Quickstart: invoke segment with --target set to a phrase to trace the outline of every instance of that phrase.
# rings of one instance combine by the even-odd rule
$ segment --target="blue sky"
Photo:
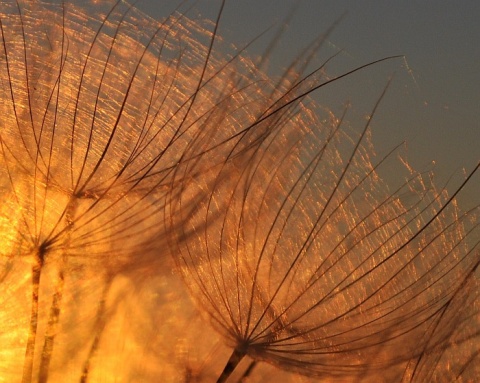
[[[342,53],[328,69],[335,73],[390,55],[405,55],[405,60],[397,59],[369,69],[316,96],[333,108],[340,108],[343,101],[352,103],[352,118],[368,113],[391,75],[396,74],[373,124],[373,137],[378,153],[383,153],[400,142],[407,140],[409,162],[418,170],[430,169],[433,160],[439,184],[443,185],[452,174],[461,174],[461,168],[472,169],[480,159],[480,22],[480,1],[446,1],[440,0],[404,1],[302,0],[299,4],[271,60],[277,65],[288,64],[302,47],[325,30],[343,14],[342,20],[329,38],[329,45],[318,54],[317,64],[341,49]],[[226,4],[218,33],[241,46],[272,25],[280,26],[296,3],[292,1],[258,0],[229,0]],[[153,17],[161,18],[177,5],[177,1],[140,0],[137,5]],[[469,206],[479,203],[480,175],[478,173],[463,194],[462,200]],[[220,0],[199,0],[195,6],[205,18],[214,18],[220,6]],[[261,53],[273,32],[251,49],[251,54]],[[452,187],[461,180],[457,177],[452,180]]]

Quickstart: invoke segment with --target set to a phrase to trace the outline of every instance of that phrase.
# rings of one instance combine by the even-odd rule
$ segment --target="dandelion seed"
[[[244,356],[274,364],[281,368],[336,381],[400,381],[402,371],[408,360],[430,352],[431,345],[424,336],[435,324],[479,260],[478,242],[478,207],[460,213],[455,203],[444,191],[437,191],[427,175],[411,173],[396,191],[391,192],[377,174],[385,167],[400,174],[393,155],[373,163],[366,127],[359,137],[344,127],[344,120],[335,120],[328,126],[300,111],[296,117],[289,116],[288,123],[277,126],[272,118],[272,131],[257,148],[246,168],[236,171],[228,166],[218,174],[219,181],[210,198],[188,214],[188,224],[182,226],[192,233],[189,240],[180,242],[179,266],[198,304],[234,351],[218,381],[225,382]],[[435,342],[445,341],[446,333],[440,332]],[[173,217],[182,216],[181,208]]]
[[[74,300],[84,293],[104,302],[110,291],[101,286],[111,286],[117,274],[162,267],[170,251],[165,227],[166,201],[177,198],[180,175],[185,163],[195,161],[195,169],[187,175],[194,178],[208,174],[209,168],[220,162],[222,147],[237,131],[236,120],[248,119],[249,109],[241,107],[250,102],[253,88],[238,88],[248,67],[234,57],[229,61],[216,58],[210,46],[216,35],[180,14],[173,13],[161,23],[151,20],[126,2],[91,5],[85,9],[70,3],[56,3],[1,1],[0,6],[1,51],[0,56],[1,101],[0,162],[0,193],[4,202],[0,209],[2,287],[13,285],[20,290],[8,296],[2,314],[2,321],[15,314],[19,329],[1,335],[3,348],[12,349],[12,355],[0,363],[1,375],[16,381],[23,362],[22,382],[48,381],[55,350],[55,340],[66,327],[71,329],[89,317],[96,333],[78,347],[94,356],[104,319],[105,305],[94,300],[80,309],[76,320],[66,309],[76,310]],[[84,367],[83,376],[88,375],[89,367]],[[81,365],[90,366],[90,357]],[[23,291],[31,291],[29,299]]]
[[[437,323],[479,261],[479,207],[461,213],[454,198],[480,166],[476,167],[452,196],[434,186],[431,175],[414,172],[393,153],[381,159],[375,159],[369,136],[369,125],[378,103],[360,132],[349,127],[344,118],[322,119],[305,99],[305,93],[297,88],[298,79],[286,90],[278,103],[270,106],[259,120],[266,125],[264,134],[241,169],[227,163],[218,173],[209,199],[189,210],[182,206],[182,200],[189,201],[189,194],[181,195],[172,222],[179,216],[184,223],[178,237],[178,264],[200,308],[234,351],[217,381],[225,382],[245,356],[270,363],[284,369],[333,381],[400,381],[407,362],[431,351],[432,344],[424,335]],[[395,190],[390,190],[378,173],[386,170],[403,176],[405,181]],[[436,347],[449,337],[445,332],[436,332]],[[307,80],[311,90],[323,85],[314,85]]]

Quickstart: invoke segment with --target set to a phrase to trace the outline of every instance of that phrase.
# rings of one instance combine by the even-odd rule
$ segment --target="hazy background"
[[[326,30],[340,17],[344,16],[329,38],[329,43],[318,55],[314,64],[319,64],[338,51],[343,51],[328,68],[330,74],[334,75],[371,61],[391,55],[405,55],[405,60],[397,59],[375,66],[322,90],[315,95],[322,103],[327,103],[331,108],[341,110],[343,103],[348,101],[353,105],[349,119],[353,125],[362,123],[362,116],[369,113],[391,75],[396,74],[373,124],[373,138],[378,153],[382,154],[400,142],[407,140],[409,162],[418,170],[430,169],[434,160],[438,184],[442,185],[455,173],[451,186],[459,185],[462,168],[472,169],[480,159],[480,22],[480,1],[441,1],[437,0],[405,1],[308,0],[298,1],[256,0],[231,0],[226,3],[219,28],[219,34],[240,46],[251,40],[270,26],[280,28],[294,7],[295,12],[272,58],[272,70],[287,66],[300,50],[313,39]],[[178,1],[141,0],[136,5],[153,17],[161,19],[178,5]],[[221,0],[200,0],[193,6],[206,18],[215,19]],[[480,176],[478,173],[463,194],[461,199],[468,207],[478,203]],[[277,29],[274,29],[248,51],[253,55],[262,53]],[[187,2],[181,9],[185,10],[194,3]]]

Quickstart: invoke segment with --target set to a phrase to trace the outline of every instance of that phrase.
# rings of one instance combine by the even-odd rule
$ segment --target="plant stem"
[[[217,381],[217,383],[224,383],[229,377],[246,354],[244,350],[243,349],[235,348],[235,349],[229,359],[222,373],[219,377]]]
[[[34,263],[32,267],[32,301],[30,322],[30,326],[25,355],[23,372],[22,383],[30,383],[32,380],[32,376],[34,357],[37,330],[38,320],[38,307],[39,291],[41,272],[43,264],[43,258],[41,253],[36,253],[34,257]]]
[[[242,383],[246,382],[248,377],[249,377],[256,366],[257,365],[257,361],[256,360],[252,360],[247,369],[242,376],[239,381],[241,383]]]
[[[45,338],[41,358],[39,373],[38,383],[47,383],[48,381],[49,368],[53,351],[55,337],[57,333],[58,324],[60,316],[64,288],[65,276],[65,272],[67,261],[67,254],[64,251],[59,268],[58,277],[56,284],[52,302],[50,309],[49,317],[45,334]],[[72,196],[65,210],[65,241],[64,245],[68,248],[70,237],[77,208],[78,200]]]
[[[96,355],[105,327],[107,319],[106,316],[106,301],[110,286],[112,282],[112,278],[109,278],[107,282],[103,291],[96,319],[96,326],[95,324],[96,332],[95,337],[89,351],[89,353],[85,362],[82,370],[82,374],[80,379],[80,383],[87,383],[92,361]]]
[[[64,279],[64,273],[62,268],[59,272],[59,276],[50,311],[48,323],[46,331],[39,373],[39,383],[46,383],[48,379],[49,366],[53,352],[54,341],[57,331],[60,314],[60,308],[63,295]]]

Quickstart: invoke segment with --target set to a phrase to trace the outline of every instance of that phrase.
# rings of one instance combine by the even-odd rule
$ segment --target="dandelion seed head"
[[[226,166],[219,173],[209,200],[187,215],[179,209],[175,217],[188,218],[182,228],[192,233],[190,240],[179,242],[179,264],[193,294],[217,330],[225,336],[236,353],[305,374],[340,381],[377,379],[379,373],[396,380],[409,360],[421,354],[426,331],[431,328],[478,262],[478,207],[462,213],[444,190],[436,187],[430,174],[417,173],[394,154],[379,159],[372,149],[368,119],[360,132],[349,126],[344,117],[328,120],[311,111],[316,110],[313,102],[287,104],[297,90],[293,79],[284,99],[280,99],[267,119],[268,129],[249,158],[248,166],[239,172]],[[399,174],[400,180],[396,190],[389,187],[379,174],[386,169]]]
[[[188,173],[192,179],[203,173],[203,166],[213,166],[216,154],[212,154],[207,161],[200,161],[202,153],[222,143],[236,128],[234,122],[241,113],[227,107],[216,109],[216,104],[243,102],[246,97],[239,91],[229,99],[236,69],[231,67],[218,79],[212,71],[222,71],[219,59],[207,58],[208,33],[204,28],[180,14],[173,14],[162,23],[151,20],[127,3],[120,1],[83,8],[71,3],[58,3],[2,1],[0,11],[2,48],[0,54],[1,109],[0,136],[0,193],[3,202],[0,210],[2,286],[13,285],[2,308],[2,322],[13,315],[18,332],[13,326],[2,339],[2,349],[14,350],[16,357],[2,358],[0,375],[16,380],[21,372],[28,337],[29,310],[38,335],[32,345],[35,355],[42,355],[41,345],[53,329],[47,322],[51,295],[62,295],[64,313],[59,326],[57,341],[66,345],[66,355],[76,354],[67,364],[59,351],[53,355],[52,374],[64,362],[74,370],[86,359],[91,340],[86,334],[95,334],[104,286],[112,283],[118,273],[133,274],[136,268],[142,276],[156,274],[154,264],[171,267],[165,222],[166,198],[176,198],[178,188],[172,178],[173,173],[181,174],[183,164],[196,157],[195,171]],[[227,128],[214,135],[214,126],[225,120]],[[32,362],[34,376],[39,361],[37,356]],[[39,282],[31,283],[32,274],[38,273]],[[68,333],[72,341],[64,340]]]

